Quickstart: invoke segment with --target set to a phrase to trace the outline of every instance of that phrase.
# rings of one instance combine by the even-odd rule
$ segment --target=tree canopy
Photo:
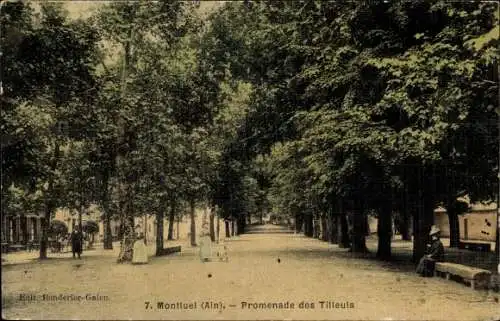
[[[126,1],[103,4],[88,19],[69,19],[61,4],[43,4],[37,14],[27,2],[9,2],[2,7],[2,163],[2,198],[7,200],[2,216],[21,210],[45,212],[45,232],[57,207],[77,208],[99,203],[105,223],[105,248],[111,248],[110,221],[114,216],[128,229],[123,239],[120,260],[129,261],[135,216],[155,214],[158,222],[163,222],[163,211],[189,205],[194,227],[194,206],[201,204],[216,208],[220,217],[237,220],[240,233],[244,231],[247,218],[269,212],[306,224],[307,235],[313,233],[313,220],[320,220],[330,235],[350,229],[352,251],[364,251],[367,214],[379,218],[379,256],[390,257],[390,221],[395,214],[414,219],[414,255],[420,258],[436,206],[446,206],[451,217],[462,210],[457,198],[468,195],[473,202],[492,202],[498,194],[498,178],[498,5],[490,2],[411,1],[365,1],[361,2],[308,1],[259,1],[225,2],[206,15],[195,2],[160,2]]]

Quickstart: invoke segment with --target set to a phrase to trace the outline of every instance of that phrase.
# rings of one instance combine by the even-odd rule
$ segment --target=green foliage
[[[63,187],[62,159],[66,151],[61,146],[81,135],[79,129],[91,105],[97,89],[93,66],[97,39],[91,27],[83,21],[69,21],[61,7],[53,4],[42,4],[39,18],[36,22],[29,4],[17,2],[10,2],[2,6],[2,19],[6,26],[1,40],[14,46],[5,49],[4,63],[9,66],[3,72],[2,114],[2,153],[9,156],[2,159],[2,197],[14,186],[25,201],[21,211],[37,212],[41,210],[40,203],[52,210],[61,203]]]
[[[74,21],[67,19],[61,5],[43,4],[38,20],[27,2],[8,2],[2,10],[3,95],[2,106],[2,198],[8,201],[2,212],[9,213],[61,206],[75,208],[97,202],[104,209],[124,218],[164,210],[170,203],[209,202],[218,207],[222,216],[242,218],[271,210],[277,215],[330,213],[339,200],[377,211],[390,199],[394,208],[403,204],[403,195],[418,195],[419,190],[431,195],[435,206],[468,193],[472,201],[491,200],[497,188],[496,165],[492,160],[498,157],[497,103],[498,97],[498,6],[487,2],[453,2],[437,1],[364,1],[344,3],[324,1],[226,2],[207,17],[189,2],[122,1],[102,5],[91,19]],[[424,173],[429,184],[423,185],[416,173]]]
[[[402,189],[414,194],[420,186],[414,173],[417,168],[432,170],[432,191],[436,204],[467,193],[475,200],[491,199],[496,190],[496,166],[490,160],[498,157],[498,138],[494,110],[498,89],[496,60],[497,56],[498,7],[491,3],[451,3],[442,1],[426,2],[361,2],[343,3],[311,2],[289,2],[257,3],[249,9],[242,4],[230,3],[213,15],[205,44],[206,50],[213,53],[211,65],[220,74],[230,72],[231,77],[251,82],[253,86],[247,115],[231,146],[224,161],[228,167],[246,167],[255,156],[270,152],[268,177],[272,178],[269,197],[277,212],[292,212],[320,209],[333,206],[335,198],[340,197],[349,203],[363,203],[368,208],[378,209],[383,201],[392,195],[393,203],[398,204]],[[229,187],[244,179],[244,173],[233,170],[224,181]],[[224,187],[222,195],[233,195],[230,188]]]

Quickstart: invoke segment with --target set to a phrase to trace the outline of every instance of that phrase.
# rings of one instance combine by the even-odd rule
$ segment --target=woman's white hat
[[[437,226],[433,225],[431,228],[430,232],[429,233],[430,237],[431,236],[433,235],[441,232],[439,228]]]

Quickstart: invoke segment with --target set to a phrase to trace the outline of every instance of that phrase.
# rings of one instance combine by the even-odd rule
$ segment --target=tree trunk
[[[295,217],[295,229],[296,233],[300,233],[302,229],[303,221],[303,216],[299,214],[296,214]]]
[[[235,232],[236,232],[235,229],[235,221],[233,218],[231,221],[231,236],[235,236],[236,235]]]
[[[190,240],[191,246],[197,246],[196,241],[196,231],[195,212],[195,204],[194,200],[190,200],[190,217],[191,221],[190,234]]]
[[[210,237],[212,242],[214,242],[216,241],[215,230],[215,226],[214,222],[215,216],[214,210],[212,207],[210,210],[209,221]]]
[[[44,216],[41,220],[41,229],[42,227],[41,236],[40,249],[39,258],[42,259],[47,259],[48,237],[48,232],[50,225],[50,220],[52,212],[52,208],[51,204],[46,204],[45,207],[45,211]]]
[[[44,192],[45,202],[44,201],[45,209],[45,217],[42,221],[42,235],[40,244],[40,248],[39,259],[47,259],[48,237],[48,231],[50,227],[50,222],[52,213],[56,206],[52,199],[47,199],[47,195],[52,198],[54,179],[53,175],[50,175],[48,182],[48,189]],[[53,172],[57,167],[58,162],[60,154],[60,146],[58,141],[56,140],[54,148],[54,152],[50,167]]]
[[[331,242],[333,235],[333,216],[332,218],[333,213],[329,212],[327,212],[326,216],[325,214],[326,230],[326,240],[324,241],[331,243]]]
[[[231,237],[230,230],[230,225],[228,220],[226,219],[224,220],[225,226],[225,236],[226,238],[230,238]]]
[[[403,191],[403,194],[400,212],[399,215],[400,220],[398,228],[400,232],[402,239],[402,240],[409,241],[411,240],[410,223],[411,215],[409,207],[408,192],[408,188],[405,184]]]
[[[5,234],[1,236],[3,236],[5,238],[1,241],[5,243],[10,243],[11,237],[11,223],[12,217],[10,216],[6,216],[5,213],[2,213],[4,219],[5,219],[3,227],[5,228]],[[38,241],[39,241],[36,231],[35,232],[35,240]],[[36,228],[36,223],[35,226]]]
[[[174,231],[173,233],[174,227],[175,216],[176,206],[176,201],[172,199],[171,203],[169,215],[169,222],[168,231],[167,240],[173,240],[174,238]]]
[[[497,220],[496,237],[495,252],[497,260],[497,264],[499,271],[496,272],[500,273],[500,233],[500,221],[499,214],[497,214]]]
[[[164,202],[162,202],[156,214],[156,256],[160,256],[164,247]]]
[[[411,241],[411,236],[409,222],[410,224],[410,215],[405,210],[405,212],[401,214],[401,218],[399,228],[401,234],[402,240],[409,241]]]
[[[366,236],[370,236],[371,230],[370,232],[369,221],[369,216],[365,214],[364,217],[364,227],[363,225],[364,231],[364,235]],[[391,222],[391,231],[392,229],[392,220]]]
[[[105,226],[103,247],[107,250],[112,250],[113,248],[113,239],[111,227],[111,214],[108,208],[105,213]]]
[[[109,206],[109,193],[108,189],[109,179],[109,175],[107,171],[103,176],[102,199],[102,206],[104,210],[104,233],[103,248],[106,250],[113,250],[113,239],[111,227],[111,214]]]
[[[328,241],[329,239],[329,235],[330,233],[327,222],[327,218],[325,214],[322,214],[320,218],[321,226],[321,240],[324,241]]]
[[[242,232],[244,224],[244,217],[238,217],[236,221],[236,230],[235,234],[238,235],[242,234]]]
[[[134,237],[135,240],[136,236],[135,238],[136,234],[135,225],[135,216],[133,215],[129,215],[128,218],[128,223],[130,227],[131,225],[132,230],[132,234]]]
[[[129,195],[129,191],[124,196],[125,198],[121,216],[122,216],[123,232],[120,247],[120,251],[118,256],[117,263],[131,262],[133,255],[133,246],[136,239],[135,230],[135,225],[134,214],[131,202],[131,198]]]
[[[180,234],[180,225],[181,215],[179,215],[181,214],[177,215],[177,230],[176,239],[179,240]]]
[[[235,235],[239,235],[244,234],[245,229],[246,225],[246,215],[241,215],[236,218],[235,226],[236,232],[235,230]]]
[[[125,228],[125,224],[124,220],[123,215],[120,215],[120,220],[119,218],[120,222],[119,227],[118,238],[120,239],[120,243],[122,239],[124,234]]]
[[[312,215],[311,214],[307,214],[305,218],[305,221],[307,225],[305,225],[305,235],[309,237],[314,237],[314,219]]]
[[[310,214],[306,214],[304,217],[304,235],[308,237],[312,237],[314,236],[313,225],[313,216]]]
[[[143,229],[144,242],[147,246],[148,244],[148,227],[147,214],[144,214],[143,219],[143,224],[144,228]]]
[[[313,217],[313,233],[314,233],[313,237],[318,239],[320,238],[321,230],[321,224],[320,219],[316,218]]]
[[[414,237],[413,244],[413,260],[416,264],[425,253],[426,245],[428,241],[428,234],[433,223],[434,215],[434,207],[432,185],[429,180],[427,180],[419,185],[418,202],[417,211],[414,217],[413,233]],[[423,182],[425,177],[421,171],[419,171],[421,176]]]
[[[350,240],[348,230],[348,225],[347,218],[346,214],[340,212],[339,216],[338,221],[340,221],[340,224],[338,224],[338,235],[337,239],[338,239],[339,248],[349,248],[350,246]]]
[[[329,216],[329,221],[328,221],[330,228],[330,233],[329,242],[332,244],[338,244],[339,242],[339,230],[338,226],[341,225],[337,222],[339,222],[339,217],[338,215],[332,216],[335,214],[331,213]]]
[[[27,222],[27,218],[23,213],[20,217],[20,225],[22,236],[22,244],[26,245],[28,242],[28,235]]]
[[[133,253],[133,245],[136,239],[135,230],[134,214],[132,210],[132,204],[130,203],[131,197],[125,194],[125,211],[121,213],[124,227],[123,234],[121,241],[120,252],[117,261],[119,263],[132,261]],[[131,41],[133,32],[132,28],[129,27],[127,39],[123,45],[124,53],[124,57],[122,69],[121,81],[120,98],[123,103],[127,92],[127,83],[126,79],[128,75],[128,69],[131,59]],[[123,120],[118,117],[118,128],[123,133],[125,129]],[[121,157],[117,157],[116,161],[118,165],[116,167],[121,168]],[[129,194],[129,192],[125,193]]]
[[[129,216],[128,219],[124,219],[124,231],[123,236],[121,241],[120,252],[117,261],[117,263],[131,262],[133,255],[133,246],[136,239],[135,235],[134,220],[133,216]]]
[[[237,232],[236,230],[237,235],[240,235],[245,233],[246,225],[246,216],[239,216],[237,222]]]
[[[80,231],[83,231],[82,220],[82,219],[84,208],[83,203],[80,207],[80,209],[78,211],[78,225],[80,229]]]
[[[391,258],[391,249],[392,227],[391,203],[388,203],[379,210],[377,229],[378,239],[377,257],[384,260],[387,260]]]
[[[446,210],[448,215],[449,220],[450,238],[450,248],[458,248],[460,240],[459,220],[458,215],[456,209],[452,204],[451,206],[447,206]]]
[[[217,218],[216,231],[216,236],[217,244],[219,243],[220,239],[220,219],[219,214],[217,214]]]
[[[353,223],[351,235],[351,251],[358,253],[363,253],[367,252],[366,241],[365,242],[366,234],[366,217],[363,210],[356,210],[352,216],[352,221]]]

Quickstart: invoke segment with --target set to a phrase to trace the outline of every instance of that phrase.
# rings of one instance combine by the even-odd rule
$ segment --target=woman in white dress
[[[201,235],[200,236],[200,258],[202,262],[206,262],[211,261],[212,254],[211,251],[211,240],[210,233],[208,228],[208,224],[207,222],[203,222]]]
[[[133,254],[132,263],[135,264],[144,264],[148,263],[147,247],[146,246],[144,242],[144,238],[142,234],[141,232],[141,234],[137,240],[135,241],[133,249]]]

